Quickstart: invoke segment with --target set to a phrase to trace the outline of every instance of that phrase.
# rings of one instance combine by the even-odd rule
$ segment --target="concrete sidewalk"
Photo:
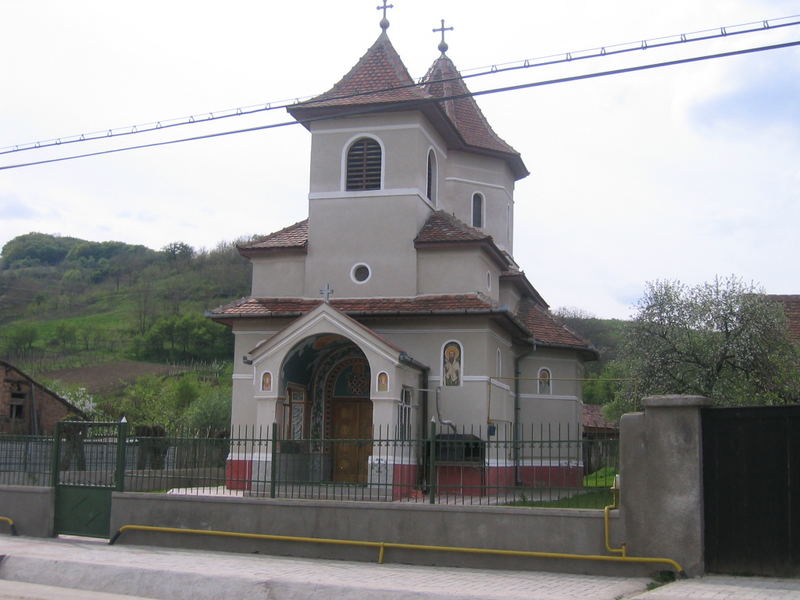
[[[425,567],[391,564],[362,563],[132,546],[110,546],[103,541],[67,538],[51,539],[1,536],[0,554],[5,556],[0,565],[0,599],[78,598],[112,600],[110,594],[169,600],[295,600],[312,598],[390,600],[452,599],[513,600],[617,600],[621,598],[648,600],[762,600],[800,600],[800,580],[714,577],[677,582],[645,593],[648,579],[574,575],[537,572]],[[103,593],[95,598],[90,594],[74,595],[71,589]],[[57,586],[68,590],[57,593],[38,586]]]
[[[707,576],[688,580],[678,581],[635,596],[630,600],[800,600],[800,579],[781,579],[757,577]]]
[[[524,600],[615,600],[644,590],[649,580],[530,572],[428,567],[307,559],[121,545],[110,546],[106,543],[67,538],[49,539],[3,536],[0,540],[0,553],[7,556],[0,565],[0,579],[167,600],[291,600],[311,598],[390,600],[447,599]]]

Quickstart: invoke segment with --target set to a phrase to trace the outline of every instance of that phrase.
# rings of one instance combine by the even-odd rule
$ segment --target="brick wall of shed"
[[[22,434],[35,433],[32,429],[33,399],[31,391],[35,394],[35,404],[38,417],[40,434],[49,434],[53,432],[56,422],[63,419],[70,413],[70,409],[61,400],[16,369],[5,365],[0,365],[0,433],[18,433]],[[12,430],[12,425],[10,417],[11,412],[13,381],[20,381],[24,383],[23,389],[27,396],[24,402],[24,420],[16,430]]]

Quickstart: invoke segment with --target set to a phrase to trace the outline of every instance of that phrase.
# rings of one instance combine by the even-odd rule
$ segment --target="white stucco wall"
[[[346,152],[352,142],[361,137],[370,137],[378,141],[383,150],[383,190],[404,189],[425,197],[427,177],[427,155],[430,148],[435,150],[440,167],[445,164],[448,154],[446,147],[438,134],[430,125],[422,114],[416,111],[406,111],[318,121],[311,124],[312,135],[310,193],[312,198],[320,194],[344,192],[343,169]],[[439,168],[439,184],[443,178],[444,169]]]
[[[421,248],[416,252],[417,264],[417,289],[419,294],[459,294],[479,292],[496,301],[499,300],[499,278],[500,270],[496,263],[488,258],[483,250],[474,246],[434,248]]]
[[[492,236],[497,245],[511,254],[513,250],[513,204],[514,178],[506,163],[502,160],[463,152],[451,151],[448,156],[444,198],[441,208],[454,215],[468,225],[472,225],[472,195],[477,192],[484,196],[484,223],[481,229]]]
[[[256,297],[298,297],[303,295],[304,291],[306,257],[305,253],[292,253],[280,252],[270,255],[262,256],[251,259],[253,265],[252,280],[252,295]]]

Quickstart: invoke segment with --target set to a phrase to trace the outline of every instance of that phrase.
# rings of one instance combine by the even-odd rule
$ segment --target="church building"
[[[431,421],[439,434],[505,441],[542,423],[570,427],[573,439],[580,439],[582,363],[596,358],[595,348],[551,317],[548,306],[513,258],[515,182],[530,174],[519,153],[493,131],[448,55],[443,23],[440,53],[420,83],[411,77],[387,35],[388,21],[383,17],[380,36],[344,77],[324,94],[289,107],[289,113],[309,131],[312,137],[307,218],[238,249],[253,265],[251,296],[210,311],[208,316],[231,327],[236,337],[231,429],[254,426],[268,432],[276,422],[281,440],[371,439],[416,440],[428,438]],[[313,475],[318,481],[368,483],[373,479],[373,452],[368,444],[311,444],[305,451],[318,454]],[[421,467],[422,458],[412,452],[388,458],[389,478],[411,481]],[[241,457],[231,454],[229,473],[269,473],[270,455]],[[480,468],[524,470],[525,455]]]

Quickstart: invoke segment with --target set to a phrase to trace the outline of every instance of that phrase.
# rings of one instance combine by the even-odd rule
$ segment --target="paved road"
[[[11,581],[0,581],[0,600],[119,600],[148,600],[141,597],[97,592],[89,592],[82,590]]]
[[[710,577],[677,582],[646,592],[647,579],[572,575],[537,572],[424,567],[390,564],[360,563],[117,545],[74,539],[48,539],[0,536],[0,555],[6,555],[0,564],[0,599],[129,600],[133,597],[170,600],[306,600],[312,598],[366,600],[587,600],[800,600],[800,580],[720,577]],[[93,597],[87,591],[101,594]]]

